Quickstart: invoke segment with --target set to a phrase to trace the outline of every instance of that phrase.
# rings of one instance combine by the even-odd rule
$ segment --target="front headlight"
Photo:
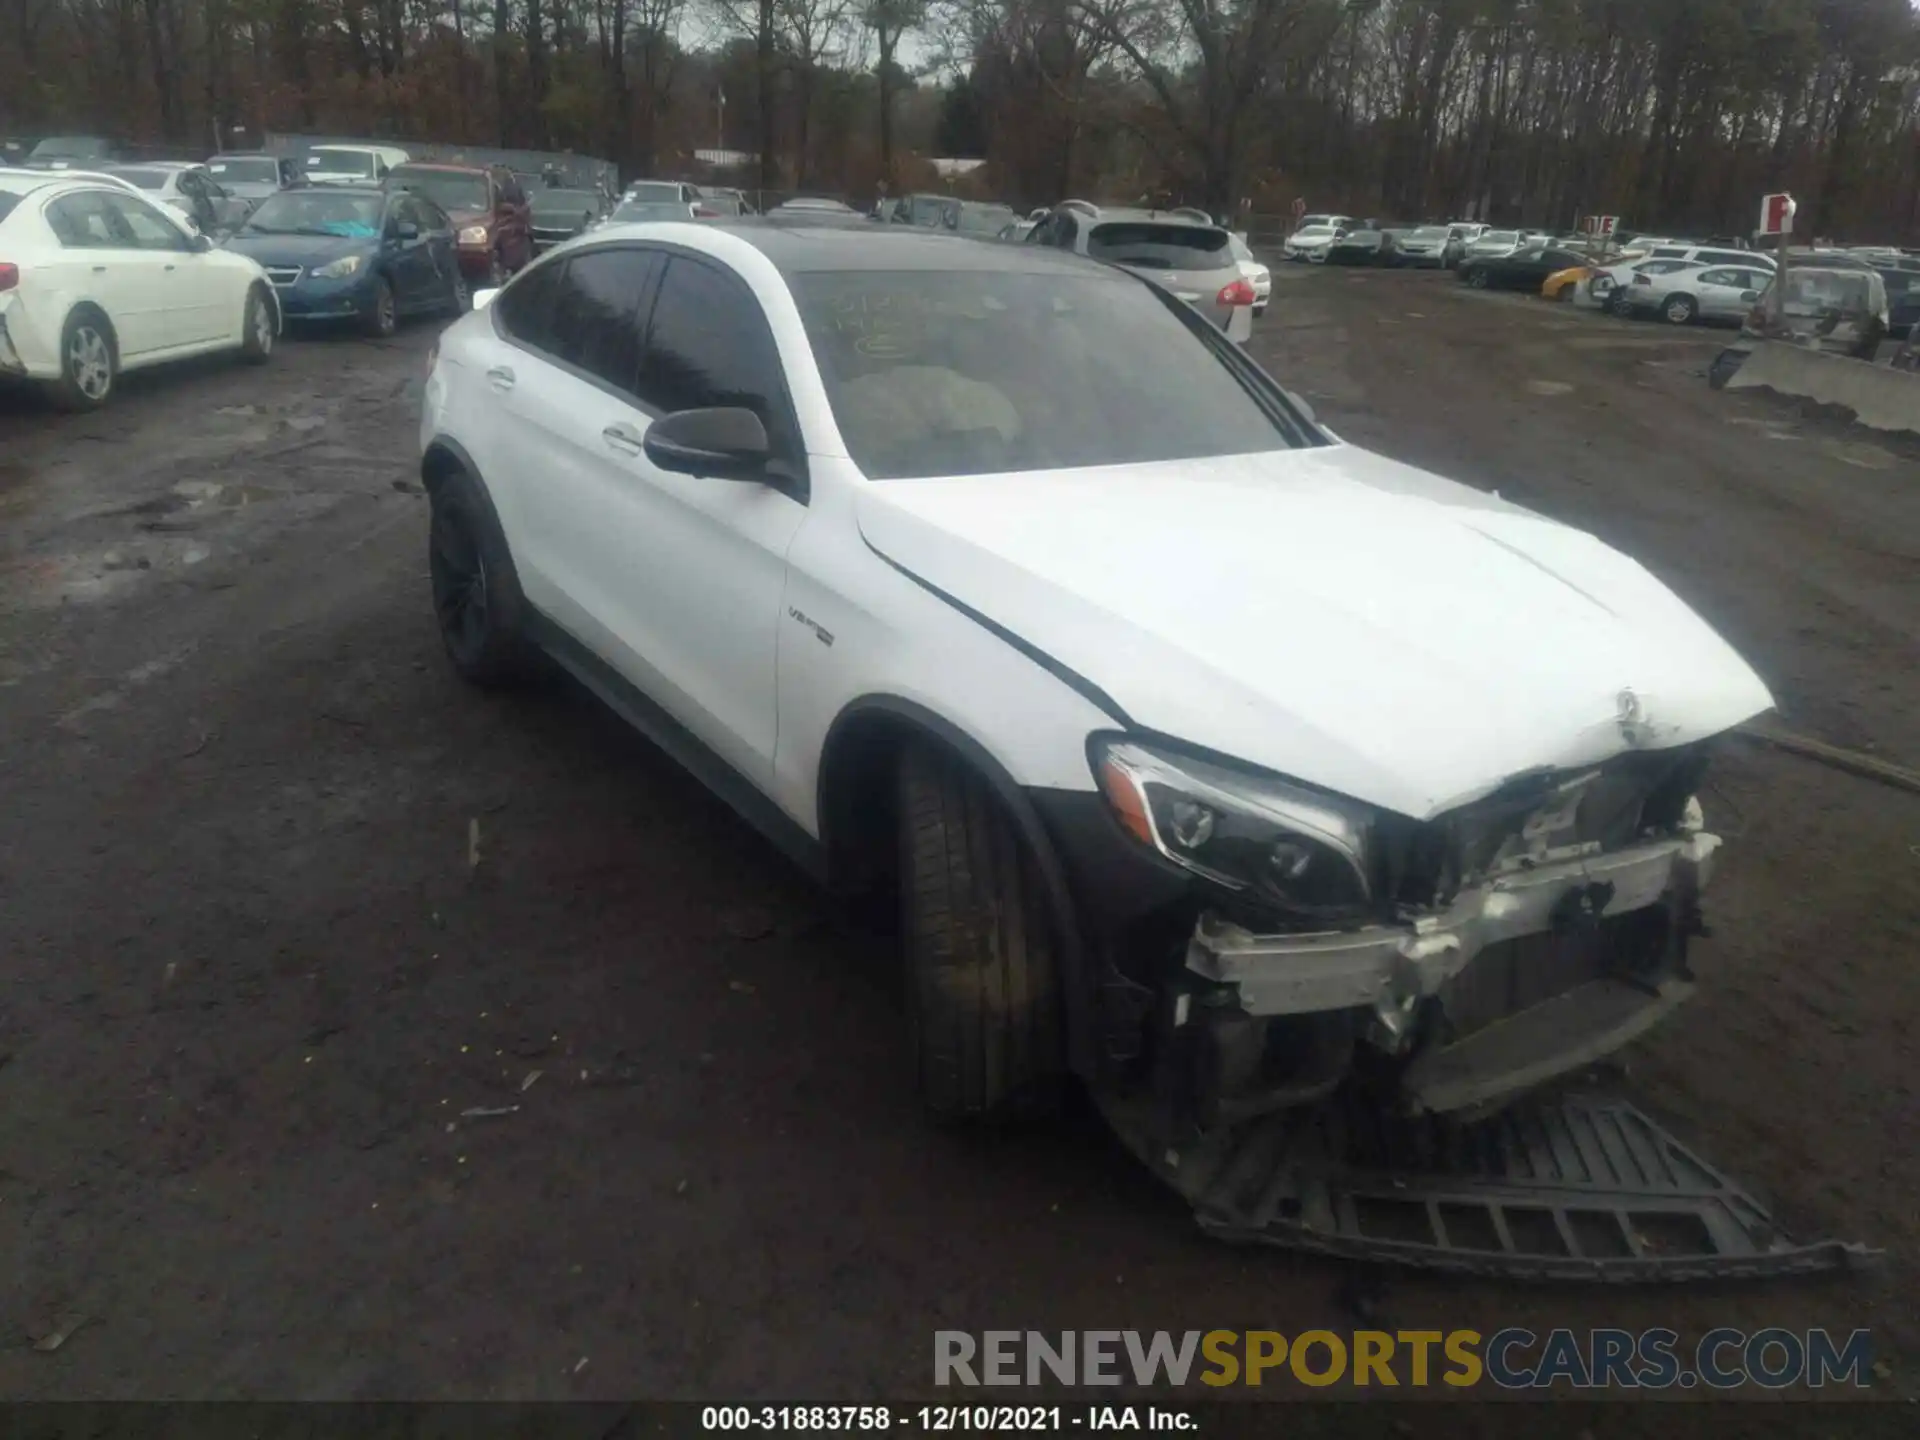
[[[1243,772],[1119,739],[1097,742],[1092,753],[1097,780],[1123,829],[1170,860],[1221,885],[1297,913],[1328,920],[1351,918],[1367,912],[1371,898],[1369,845],[1375,822],[1374,813],[1358,803],[1316,793],[1276,778]]]
[[[488,243],[488,233],[486,225],[472,225],[460,229],[457,236],[457,244],[464,246],[481,246]]]
[[[325,279],[342,279],[355,274],[360,268],[363,262],[363,257],[357,254],[342,257],[314,270],[315,277]]]

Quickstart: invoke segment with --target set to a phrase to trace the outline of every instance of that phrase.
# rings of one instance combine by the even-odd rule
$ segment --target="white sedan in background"
[[[1323,264],[1332,245],[1345,232],[1344,228],[1330,225],[1305,224],[1298,229],[1284,242],[1283,255],[1287,260]]]
[[[236,350],[257,364],[269,358],[281,323],[278,305],[264,271],[252,259],[215,248],[205,236],[190,232],[183,218],[121,184],[61,173],[0,172],[0,324],[0,375],[44,383],[57,402],[70,409],[95,409],[110,398],[122,373],[153,364],[221,350]]]
[[[1674,325],[1706,321],[1743,321],[1774,277],[1772,271],[1761,266],[1704,265],[1688,262],[1666,271],[1641,270],[1616,291],[1621,309],[1628,313],[1653,311]]]
[[[1263,314],[1269,302],[1272,285],[1272,278],[1269,268],[1255,259],[1244,237],[1230,232],[1229,243],[1232,256],[1238,265],[1241,275],[1252,285],[1256,297],[1253,307],[1253,314],[1257,317]]]

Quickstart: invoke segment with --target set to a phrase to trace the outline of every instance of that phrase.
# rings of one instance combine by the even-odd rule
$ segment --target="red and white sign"
[[[1765,195],[1762,201],[1759,233],[1765,235],[1782,235],[1791,233],[1797,206],[1791,195],[1783,192]]]
[[[1618,216],[1588,215],[1582,221],[1583,232],[1591,235],[1610,236],[1614,234],[1617,228]]]

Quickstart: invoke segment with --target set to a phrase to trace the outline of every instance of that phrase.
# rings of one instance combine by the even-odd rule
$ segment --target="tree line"
[[[1920,20],[1910,0],[0,0],[0,136],[83,131],[201,150],[273,129],[577,150],[618,161],[627,172],[691,172],[695,149],[746,151],[755,185],[868,195],[883,178],[897,190],[932,183],[929,155],[975,156],[990,163],[968,183],[1026,206],[1061,198],[1172,198],[1221,211],[1281,212],[1293,203],[1402,220],[1463,216],[1555,226],[1599,212],[1643,228],[1746,232],[1762,192],[1789,189],[1801,200],[1801,230],[1860,239],[1920,241]]]

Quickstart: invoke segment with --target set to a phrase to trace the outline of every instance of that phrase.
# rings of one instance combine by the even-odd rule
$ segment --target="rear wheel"
[[[1678,294],[1667,299],[1662,306],[1662,314],[1668,322],[1677,325],[1690,324],[1697,317],[1697,303],[1690,295]]]
[[[1005,809],[984,779],[950,752],[925,742],[906,746],[899,761],[900,878],[909,1012],[919,1089],[929,1111],[944,1120],[998,1119],[1044,1107],[1054,1096],[1063,1071],[1061,1010],[1053,924],[1036,865]]]
[[[56,403],[69,410],[82,411],[97,409],[109,399],[117,380],[117,348],[111,328],[102,313],[89,307],[78,307],[69,317],[62,332],[60,377],[50,388]]]
[[[1489,274],[1484,268],[1473,268],[1467,272],[1466,280],[1470,288],[1483,290],[1489,287]]]

